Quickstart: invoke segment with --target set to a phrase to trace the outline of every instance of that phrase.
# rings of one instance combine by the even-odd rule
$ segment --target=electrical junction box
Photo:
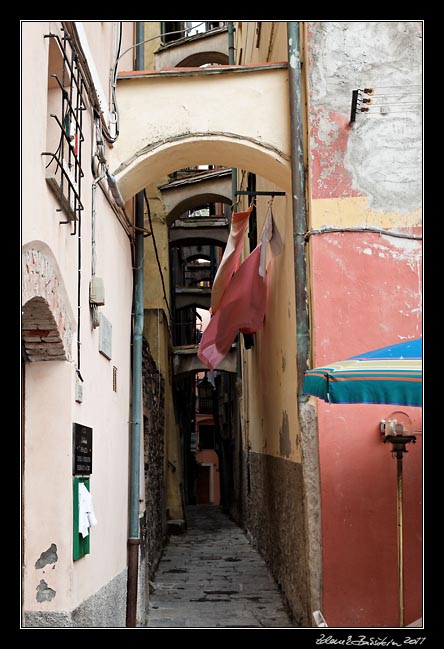
[[[75,391],[75,401],[79,403],[83,402],[83,386],[79,379],[76,380]]]
[[[102,277],[93,276],[90,282],[90,290],[89,295],[90,303],[97,306],[101,306],[105,305],[105,298],[104,283]]]

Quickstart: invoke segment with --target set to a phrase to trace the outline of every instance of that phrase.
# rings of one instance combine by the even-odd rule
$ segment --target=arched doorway
[[[71,351],[74,327],[74,319],[57,263],[49,247],[41,241],[33,241],[24,246],[22,252],[22,307],[21,328],[22,332],[21,375],[21,431],[22,463],[21,506],[22,614],[35,596],[35,556],[39,557],[45,538],[45,526],[35,526],[35,515],[47,502],[45,498],[45,476],[51,464],[50,453],[64,436],[57,436],[65,424],[62,417],[53,416],[60,408],[60,395],[70,395],[72,380]],[[66,505],[62,500],[57,505],[61,510],[50,515],[57,516]]]

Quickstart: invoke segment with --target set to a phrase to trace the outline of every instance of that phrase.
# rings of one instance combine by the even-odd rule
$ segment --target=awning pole
[[[398,556],[398,573],[399,595],[399,626],[404,628],[404,594],[403,571],[403,494],[402,471],[402,452],[398,454],[397,461],[397,534]]]

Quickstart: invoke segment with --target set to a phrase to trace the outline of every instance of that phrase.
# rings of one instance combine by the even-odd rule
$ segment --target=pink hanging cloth
[[[253,209],[253,204],[244,212],[233,213],[230,232],[223,256],[218,268],[212,285],[211,302],[211,312],[213,316],[219,307],[223,295],[230,281],[233,274],[239,267],[239,262],[243,244],[244,236],[248,223],[249,217]]]
[[[266,309],[267,291],[265,278],[260,275],[259,270],[261,254],[261,244],[259,244],[241,265],[233,277],[229,280],[218,305],[217,311],[212,317],[201,339],[198,351],[198,358],[211,370],[216,369],[229,351],[238,331],[245,333],[254,333],[262,327]]]

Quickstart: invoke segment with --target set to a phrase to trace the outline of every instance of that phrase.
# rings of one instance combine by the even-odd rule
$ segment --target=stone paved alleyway
[[[218,627],[250,628],[293,627],[280,593],[263,560],[249,543],[245,535],[217,506],[194,506],[187,508],[188,532],[179,536],[171,536],[157,570],[154,581],[155,590],[150,599],[148,627]]]

